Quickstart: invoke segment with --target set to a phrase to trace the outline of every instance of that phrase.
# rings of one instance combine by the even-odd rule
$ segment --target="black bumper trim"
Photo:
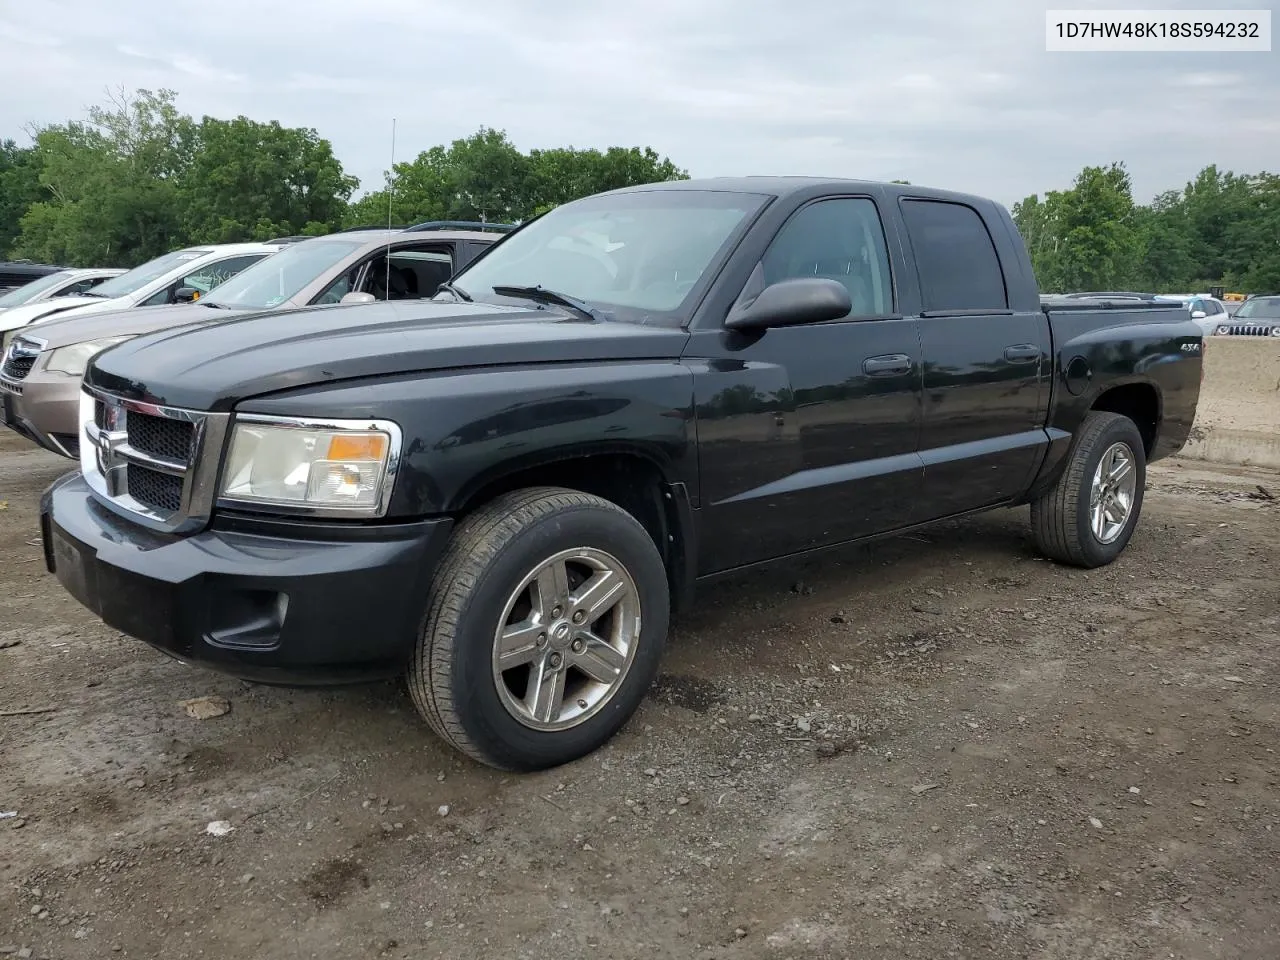
[[[352,682],[393,676],[402,670],[414,646],[435,565],[453,526],[448,519],[349,529],[327,527],[324,539],[270,533],[212,528],[186,537],[151,532],[99,506],[81,475],[74,472],[53,483],[41,498],[41,521],[46,564],[71,595],[113,627],[183,661],[195,662],[248,680],[301,685]]]

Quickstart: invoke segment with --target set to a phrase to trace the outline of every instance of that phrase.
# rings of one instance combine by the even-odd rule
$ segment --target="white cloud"
[[[558,0],[536,4],[521,0],[273,0],[220,0],[218,4],[177,5],[159,0],[41,0],[41,4],[11,5],[0,28],[0,88],[22,93],[0,101],[0,136],[21,137],[24,125],[78,117],[110,87],[170,87],[180,91],[179,107],[194,115],[245,116],[319,129],[351,172],[376,189],[387,164],[391,117],[397,117],[397,155],[402,159],[488,126],[505,129],[519,147],[651,145],[697,175],[784,173],[892,178],[980,192],[1010,203],[1031,192],[1064,187],[1083,165],[1125,160],[1143,197],[1182,184],[1207,163],[1246,172],[1275,165],[1274,103],[1280,102],[1280,63],[1268,54],[1048,54],[1043,51],[1045,7],[1029,0],[929,0],[883,5],[866,0],[646,0]],[[1203,0],[1162,0],[1161,6],[1194,6]]]

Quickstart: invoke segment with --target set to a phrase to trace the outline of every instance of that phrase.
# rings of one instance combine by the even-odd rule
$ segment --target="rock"
[[[811,721],[807,718],[797,718],[795,723],[796,727],[802,732],[807,733],[811,731],[812,727]]]
[[[146,785],[145,781],[139,778],[128,780],[126,786],[132,789],[139,790],[144,789]]]
[[[685,796],[679,796],[676,801],[678,805],[683,806],[688,805],[690,802],[689,798]]]
[[[449,814],[451,809],[448,804],[443,804],[438,807],[436,812],[439,817],[447,817]]]
[[[11,826],[11,829],[20,829],[24,827],[26,823],[25,819],[18,819],[14,820]]]
[[[1134,786],[1127,789],[1129,793],[1135,795],[1140,795],[1141,791],[1138,787]]]
[[[1238,676],[1226,676],[1222,679],[1226,682],[1237,684],[1245,684],[1249,682],[1247,680]]]
[[[651,778],[656,777],[658,772],[655,768],[648,768],[643,771],[644,776]]]
[[[939,788],[940,785],[936,783],[926,783],[911,787],[911,791],[915,794],[920,795],[935,789]]]
[[[1102,830],[1104,826],[1103,822],[1099,819],[1095,817],[1089,817],[1089,823],[1096,829]]]
[[[30,907],[30,914],[33,916],[38,916],[42,912],[43,908],[41,905],[37,904]]]
[[[33,898],[37,900],[41,899],[43,893],[42,888],[36,887],[30,890],[30,893]]]
[[[17,957],[21,960],[29,960],[33,955],[33,949],[26,947],[24,947],[17,952]]]
[[[762,714],[757,713],[753,713],[749,715],[748,720],[750,722],[756,723],[763,722],[765,718]]]
[[[250,873],[246,873],[240,877],[240,883],[246,885],[250,883],[255,879],[254,874]]]
[[[1190,801],[1191,805],[1195,806],[1199,808],[1204,808],[1208,806],[1205,800],[1199,799],[1194,799]]]
[[[734,936],[738,939],[744,939],[747,935],[747,930],[741,927],[737,927],[734,931]]]
[[[222,716],[230,712],[231,708],[230,702],[223,698],[214,696],[206,696],[183,701],[179,704],[190,718],[198,720],[207,720]]]
[[[830,622],[834,624],[843,624],[847,622],[844,616],[840,614],[835,614],[830,617]]]
[[[943,611],[935,605],[926,604],[917,602],[914,602],[910,605],[913,612],[938,616],[942,615]]]
[[[229,821],[221,820],[210,822],[206,827],[205,833],[217,837],[222,837],[227,835],[235,829]]]

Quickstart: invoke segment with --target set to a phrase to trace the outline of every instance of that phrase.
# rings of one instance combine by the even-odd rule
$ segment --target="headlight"
[[[287,512],[340,516],[381,516],[386,510],[399,459],[401,436],[398,425],[385,421],[326,420],[320,421],[247,415],[236,418],[219,497],[229,502],[285,508]]]
[[[132,338],[126,336],[83,342],[51,350],[45,369],[51,371],[78,377],[83,376],[89,360],[107,348]]]

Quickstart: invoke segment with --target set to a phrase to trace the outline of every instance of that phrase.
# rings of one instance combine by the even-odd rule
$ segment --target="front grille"
[[[230,420],[229,415],[195,412],[113,397],[86,388],[81,399],[80,470],[97,496],[113,506],[138,516],[141,522],[158,529],[177,530],[194,526],[211,516],[213,504],[212,485],[196,483],[197,475],[217,473],[216,458]],[[209,451],[208,463],[202,462],[202,451]]]
[[[187,465],[191,460],[195,426],[192,422],[149,415],[130,410],[126,412],[125,428],[130,446],[136,450],[151,456]]]
[[[1269,324],[1236,323],[1238,324],[1220,325],[1217,329],[1218,335],[1246,336],[1274,336],[1275,325]]]
[[[183,478],[166,474],[135,464],[129,463],[126,468],[126,484],[128,494],[136,501],[154,510],[170,514],[178,512],[182,507]]]
[[[15,393],[22,393],[22,382],[30,375],[35,362],[45,345],[43,341],[36,341],[20,337],[11,341],[0,361],[0,385]]]

